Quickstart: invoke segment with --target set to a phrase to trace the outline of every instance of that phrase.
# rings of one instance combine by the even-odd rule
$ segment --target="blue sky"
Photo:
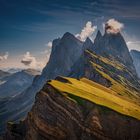
[[[47,60],[46,54],[41,53],[48,48],[46,45],[49,41],[51,41],[55,38],[61,37],[64,33],[68,31],[74,34],[80,33],[82,28],[84,27],[87,21],[91,21],[94,25],[96,25],[103,33],[102,24],[112,17],[124,24],[123,34],[130,48],[134,48],[140,50],[140,34],[139,30],[140,20],[140,0],[79,0],[0,0],[0,56],[4,56],[7,51],[9,55],[7,59],[0,61],[0,68],[5,67],[21,67],[24,65],[20,62],[24,54],[28,51],[32,55],[39,61],[45,63]],[[97,35],[95,31],[94,36]]]

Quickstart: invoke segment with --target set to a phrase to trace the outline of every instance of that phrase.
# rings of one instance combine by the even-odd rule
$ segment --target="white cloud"
[[[44,44],[48,47],[47,48],[44,52],[47,58],[47,62],[49,59],[52,47],[52,42],[50,41],[46,44]]]
[[[129,41],[128,40],[127,45],[136,44],[140,44],[140,41]]]
[[[122,29],[123,27],[124,29],[124,24],[119,22],[120,21],[118,21],[114,19],[109,19],[104,26],[105,26],[105,28],[107,32],[107,33],[111,33],[114,34],[119,33]]]
[[[97,26],[93,26],[91,21],[88,21],[86,24],[86,25],[82,30],[80,34],[76,34],[75,36],[82,41],[85,41],[87,37],[91,37],[94,32],[97,28]]]
[[[30,68],[39,69],[43,68],[44,64],[42,62],[38,62],[34,56],[33,55],[32,56],[30,52],[26,52],[23,56],[23,57],[21,61],[21,63],[22,63],[26,66]]]
[[[9,53],[7,51],[4,55],[0,55],[0,61],[5,60],[7,60],[9,55]]]
[[[140,41],[127,41],[127,43],[129,50],[136,49],[134,50],[139,50],[140,52]]]
[[[52,47],[52,42],[50,40],[46,45],[47,47],[51,49]]]

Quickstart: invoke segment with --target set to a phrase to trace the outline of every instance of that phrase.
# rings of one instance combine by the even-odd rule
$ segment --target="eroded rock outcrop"
[[[26,140],[95,140],[126,140],[124,139],[131,140],[140,140],[140,134],[139,132],[140,128],[140,121],[133,118],[122,115],[116,112],[102,106],[97,105],[86,100],[82,99],[84,103],[84,106],[79,104],[73,100],[69,98],[48,84],[46,84],[42,90],[37,94],[35,104],[32,109],[29,113],[26,120],[21,124],[20,128],[26,128],[24,137],[20,137],[21,140],[25,139]],[[14,134],[13,131],[8,131],[5,140],[14,140],[18,138],[21,134],[15,129]]]

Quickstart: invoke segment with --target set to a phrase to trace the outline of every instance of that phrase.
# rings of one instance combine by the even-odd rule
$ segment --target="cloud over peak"
[[[76,37],[82,41],[85,41],[87,37],[91,37],[94,32],[97,28],[97,26],[92,25],[92,22],[90,21],[88,21],[85,26],[82,30],[80,34],[76,34]]]
[[[120,21],[118,21],[114,19],[109,19],[105,24],[105,28],[106,32],[110,34],[111,33],[112,34],[116,34],[120,32],[124,27],[124,24],[119,22]]]

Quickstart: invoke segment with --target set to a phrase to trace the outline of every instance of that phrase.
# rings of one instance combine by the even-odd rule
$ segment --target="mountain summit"
[[[48,63],[44,69],[42,74],[45,79],[45,81],[50,79],[54,79],[56,76],[61,75],[65,76],[69,74],[71,72],[71,68],[73,65],[78,59],[81,55],[82,53],[82,49],[83,43],[75,37],[75,36],[68,32],[66,32],[61,39],[56,41],[56,40],[53,41],[52,52],[50,56],[49,62]]]
[[[136,74],[136,73],[133,63],[133,61],[129,52],[128,48],[124,39],[122,35],[120,34],[122,33],[111,34],[110,32],[110,34],[106,32],[105,33],[102,37],[99,32],[98,32],[97,36],[96,36],[94,44],[92,48],[92,49],[96,54],[100,55],[105,56],[111,59],[115,59],[119,61],[121,63],[122,63],[128,67],[130,71],[132,71],[135,76]]]

